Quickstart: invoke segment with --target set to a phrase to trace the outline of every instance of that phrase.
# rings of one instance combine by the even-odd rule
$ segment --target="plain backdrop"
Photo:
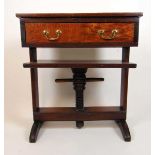
[[[150,7],[149,0],[125,0],[101,0],[69,1],[59,0],[39,0],[35,1],[29,0],[6,0],[5,3],[5,85],[5,154],[8,155],[44,154],[49,155],[97,155],[102,154],[111,155],[115,154],[124,155],[138,155],[136,154],[146,155],[150,155],[150,56]],[[75,122],[47,122],[40,130],[37,143],[31,145],[28,141],[29,133],[33,122],[32,119],[31,92],[30,73],[29,69],[23,69],[22,64],[29,61],[29,49],[21,47],[20,28],[19,20],[15,16],[16,13],[31,13],[51,13],[62,12],[66,13],[77,12],[143,12],[144,16],[140,18],[139,37],[139,46],[131,48],[130,61],[137,63],[137,68],[129,70],[128,112],[127,119],[133,140],[129,143],[125,143],[122,138],[121,132],[113,121],[85,122],[85,126],[82,130],[75,129]],[[55,78],[73,77],[70,69],[39,69],[39,84],[40,106],[75,106],[74,91],[71,83],[58,84],[54,82]],[[120,69],[88,69],[87,77],[104,77],[106,81],[98,83],[87,83],[85,93],[85,105],[89,106],[119,105],[120,93]],[[121,59],[121,48],[73,49],[44,49],[38,48],[38,58],[43,59],[92,59],[96,60],[105,59]]]

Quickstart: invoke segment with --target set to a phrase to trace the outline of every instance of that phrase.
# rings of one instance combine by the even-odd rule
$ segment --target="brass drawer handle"
[[[118,30],[117,29],[113,29],[111,32],[110,36],[106,37],[105,34],[105,30],[98,30],[97,32],[101,39],[108,40],[110,40],[115,39],[118,33]]]
[[[43,34],[46,38],[47,40],[52,41],[60,39],[59,38],[62,33],[62,31],[61,30],[57,30],[55,31],[56,37],[51,37],[50,39],[49,35],[49,31],[45,30],[43,30]]]

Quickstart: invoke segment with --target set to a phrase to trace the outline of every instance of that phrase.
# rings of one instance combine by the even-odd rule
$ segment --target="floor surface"
[[[139,123],[135,124],[132,120],[128,121],[132,137],[132,142],[124,142],[120,131],[114,121],[101,121],[85,122],[85,126],[81,129],[77,129],[75,126],[75,122],[45,122],[41,129],[39,133],[38,139],[36,143],[29,143],[28,139],[30,130],[32,124],[31,120],[26,118],[15,122],[11,121],[6,121],[5,126],[5,155],[65,155],[114,155],[112,154],[119,155],[150,155],[150,125],[149,121],[145,122],[146,121]]]

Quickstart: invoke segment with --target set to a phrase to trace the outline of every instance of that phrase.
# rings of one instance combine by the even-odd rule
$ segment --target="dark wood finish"
[[[104,81],[104,78],[86,78],[86,80],[85,78],[86,82],[95,82]],[[66,82],[73,82],[73,79],[69,78],[65,79],[55,79],[55,82],[59,83]]]
[[[116,120],[116,122],[118,125],[122,133],[123,137],[126,142],[130,142],[131,141],[131,137],[129,129],[126,121],[124,120]]]
[[[84,91],[86,83],[86,77],[85,73],[87,72],[87,68],[72,68],[73,76],[73,87],[75,91],[76,106],[76,110],[79,111],[84,111]],[[76,125],[78,128],[82,128],[84,126],[84,122],[82,121],[76,121]]]
[[[85,106],[84,111],[77,111],[76,107],[55,107],[51,108],[49,107],[43,108],[39,108],[39,111],[37,112],[35,112],[35,118],[36,120],[47,121],[80,121],[105,120],[114,120],[125,119],[125,112],[121,110],[119,106],[117,108],[117,106],[115,107],[86,107]]]
[[[76,121],[76,127],[80,129],[81,128],[84,126],[84,121]]]
[[[32,43],[39,44],[44,44],[48,43],[52,44],[56,42],[59,43],[68,43],[66,42],[73,43],[89,43],[94,42],[92,43],[114,42],[121,43],[122,41],[125,42],[132,43],[134,40],[134,23],[27,23],[25,24],[26,30],[26,42],[29,44],[34,44]],[[105,31],[105,36],[107,37],[111,35],[111,31],[114,29],[118,29],[118,34],[115,39],[109,40],[107,40],[101,39],[97,32],[97,31],[102,29],[106,30]],[[61,30],[62,34],[58,40],[52,41],[47,40],[47,38],[41,33],[45,30],[49,30],[50,34],[51,37],[55,36],[55,32],[57,29]]]
[[[26,41],[26,37],[25,26],[25,22],[21,20],[20,19],[20,24],[21,38],[22,46],[24,46]]]
[[[135,28],[134,35],[134,42],[137,43],[138,43],[139,33],[139,22],[135,22],[134,27]],[[125,47],[125,46],[124,45],[124,47]]]
[[[95,17],[101,17],[99,18],[107,17],[105,18],[110,17],[126,17],[124,18],[129,17],[138,17],[143,16],[143,13],[141,12],[131,13],[133,12],[122,12],[118,13],[114,12],[116,13],[18,13],[17,12],[16,17],[21,18],[60,18],[65,17],[69,18],[76,17],[83,17],[81,18],[86,17],[86,18]]]
[[[87,68],[72,68],[73,76],[73,87],[75,91],[76,101],[76,110],[79,111],[84,111],[84,108],[83,101],[84,103],[83,99],[83,95],[85,87],[86,81],[86,77],[85,73],[87,72]]]
[[[32,68],[30,69],[31,79],[31,83],[32,95],[32,99],[33,111],[37,111],[39,107],[39,99],[38,84],[38,73],[37,68]],[[37,57],[36,48],[29,48],[30,60],[30,62],[35,62],[37,61]]]
[[[106,18],[106,17],[101,18],[97,17],[86,18],[86,17],[81,18],[75,17],[71,18],[67,18],[63,17],[64,18],[20,18],[20,20],[26,23],[114,23],[112,22],[121,23],[137,23],[139,22],[139,18],[137,17],[112,17]]]
[[[126,111],[127,107],[127,100],[128,84],[128,72],[129,72],[128,68],[122,68],[121,73],[121,93],[120,104],[122,108],[122,109]],[[128,47],[124,47],[122,50],[122,62],[127,62],[128,64],[129,60],[130,48]]]
[[[31,68],[30,70],[31,78],[31,82],[32,98],[33,114],[34,124],[33,122],[32,128],[30,133],[29,142],[32,143],[36,142],[40,127],[41,127],[42,123],[41,121],[36,121],[34,117],[35,117],[34,114],[37,110],[38,112],[39,106],[39,99],[38,84],[38,73],[37,68]],[[31,48],[33,47],[29,48],[30,62],[36,62],[37,60],[37,53],[36,48]]]
[[[76,126],[81,129],[84,125],[84,121],[103,120],[115,120],[120,128],[125,141],[130,141],[131,138],[128,126],[126,121],[127,105],[128,77],[129,68],[136,68],[136,64],[129,62],[130,46],[138,46],[139,19],[143,14],[139,12],[137,13],[67,13],[51,14],[47,13],[41,14],[15,14],[20,20],[21,35],[22,47],[29,47],[30,55],[30,62],[22,64],[26,68],[30,68],[31,74],[32,99],[34,123],[31,130],[30,137],[30,142],[36,142],[38,133],[41,126],[44,121],[76,121]],[[55,82],[73,82],[75,93],[76,107],[39,107],[38,77],[37,68],[71,68],[73,73],[73,78],[63,79],[56,79]],[[84,91],[86,83],[87,82],[103,81],[103,78],[86,78],[86,72],[88,68],[121,68],[121,87],[120,106],[106,107],[84,107]],[[37,60],[36,48],[38,47],[74,48],[109,47],[122,47],[122,60],[85,60]],[[105,36],[108,37],[113,29],[118,29],[119,32],[115,38],[111,40],[105,40],[100,38],[96,32],[100,29],[105,29]],[[58,40],[54,41],[49,41],[42,35],[42,31],[46,30],[50,31],[50,36],[54,38],[56,29],[62,29],[62,34]]]
[[[41,126],[42,126],[43,122],[41,121],[34,121],[33,125],[32,126],[31,132],[30,133],[29,142],[31,143],[35,143],[37,139],[38,134]]]
[[[124,42],[106,42],[92,43],[94,42],[90,43],[78,43],[80,44],[74,43],[56,43],[58,42],[52,43],[46,43],[46,45],[45,45],[41,43],[40,44],[36,43],[37,44],[33,43],[28,44],[23,42],[23,44],[22,42],[23,47],[40,47],[45,48],[49,47],[58,48],[95,48],[108,47],[106,48],[113,47],[127,47],[138,46],[138,42],[130,42],[132,43]]]
[[[26,68],[136,68],[136,64],[127,62],[123,62],[118,60],[39,60],[36,62],[25,63],[22,65]]]

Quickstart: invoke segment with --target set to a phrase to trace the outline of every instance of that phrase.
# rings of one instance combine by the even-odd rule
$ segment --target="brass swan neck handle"
[[[56,37],[50,37],[49,34],[50,34],[49,31],[45,30],[42,31],[44,32],[42,32],[44,36],[45,36],[47,40],[52,41],[58,40],[60,37],[62,33],[62,31],[61,30],[57,30],[55,31]]]
[[[105,34],[105,30],[104,29],[102,30],[98,30],[97,32],[101,39],[108,40],[110,40],[115,39],[118,33],[118,30],[117,29],[113,29],[111,32],[110,36],[107,36],[106,38]]]

